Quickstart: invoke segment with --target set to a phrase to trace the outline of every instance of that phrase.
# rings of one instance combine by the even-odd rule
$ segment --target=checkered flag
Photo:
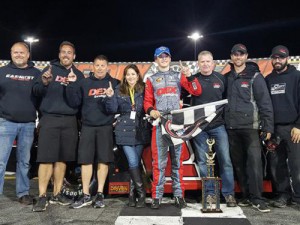
[[[161,127],[163,140],[166,146],[171,146],[180,144],[194,137],[202,131],[215,117],[220,115],[224,107],[228,102],[226,98],[225,100],[218,101],[186,108],[185,109],[175,110],[171,111],[172,119],[170,120],[167,119],[167,115],[163,115],[161,118]]]

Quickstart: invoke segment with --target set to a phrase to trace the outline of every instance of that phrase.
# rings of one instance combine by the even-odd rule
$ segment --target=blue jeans
[[[11,122],[5,119],[0,118],[0,194],[3,194],[4,179],[6,168],[7,163],[11,152],[14,140],[17,138],[17,143],[16,156],[17,160],[16,173],[16,194],[19,198],[25,195],[28,195],[30,186],[29,177],[28,175],[30,167],[30,153],[34,137],[35,122],[23,123],[19,123]]]
[[[230,157],[229,148],[228,138],[226,130],[223,124],[221,126],[207,131],[203,131],[193,138],[193,141],[195,149],[194,149],[198,166],[199,166],[200,174],[201,177],[207,177],[207,168],[206,161],[207,159],[205,153],[208,153],[209,149],[206,140],[209,138],[215,138],[215,143],[213,146],[214,150],[216,153],[217,158],[220,171],[220,176],[222,180],[222,192],[223,196],[232,195],[234,194],[234,183],[233,168]],[[208,194],[214,194],[214,189],[213,182],[207,182],[206,190]]]
[[[129,168],[138,168],[140,164],[141,160],[141,158],[144,146],[142,145],[135,145],[131,146],[122,146],[128,162]]]

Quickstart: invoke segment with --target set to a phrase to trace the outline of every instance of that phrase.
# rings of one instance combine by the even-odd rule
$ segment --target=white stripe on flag
[[[192,135],[192,137],[194,137],[198,135],[198,134],[202,132],[202,129],[198,128],[196,130]]]
[[[185,112],[186,111],[193,110],[201,108],[205,108],[205,107],[213,105],[213,106],[222,105],[228,103],[228,100],[227,99],[223,99],[223,100],[213,102],[200,105],[198,105],[194,106],[181,109],[176,110],[172,110],[170,113],[172,114]]]
[[[175,146],[183,143],[184,141],[183,140],[179,138],[175,138],[171,137],[171,140],[174,145]]]
[[[213,113],[208,116],[207,117],[205,120],[209,122],[209,123],[215,118],[216,114],[217,113]]]
[[[205,116],[209,116],[216,111],[216,107],[214,105],[212,106],[207,106],[204,108]]]
[[[161,129],[162,136],[163,135],[169,135],[166,131],[163,125],[160,125]]]
[[[179,125],[171,124],[170,126],[170,130],[171,129],[175,131],[179,131],[178,130],[184,129],[184,125]]]
[[[190,124],[194,124],[195,123],[194,116],[194,110],[188,110],[190,111],[186,111],[182,114],[184,114],[184,124],[186,125]]]

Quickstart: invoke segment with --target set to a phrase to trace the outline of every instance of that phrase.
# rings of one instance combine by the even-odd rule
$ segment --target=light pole
[[[27,37],[24,41],[29,43],[30,58],[30,62],[32,59],[32,43],[39,42],[39,39],[37,39],[33,37]]]
[[[187,37],[193,40],[194,40],[194,58],[196,62],[197,59],[197,40],[204,37],[203,36],[202,34],[201,36],[198,32],[194,32],[194,33],[188,36]]]

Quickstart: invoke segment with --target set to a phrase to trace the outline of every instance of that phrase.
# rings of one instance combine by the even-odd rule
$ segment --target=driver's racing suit
[[[144,102],[144,109],[149,116],[152,109],[158,110],[162,114],[170,112],[172,110],[180,109],[180,101],[181,87],[183,87],[190,93],[194,95],[200,95],[202,91],[201,85],[195,77],[191,76],[187,78],[180,73],[169,70],[170,71],[163,72],[159,71],[147,79],[146,84]],[[161,199],[164,193],[165,173],[168,157],[167,151],[170,150],[170,156],[172,167],[171,177],[173,181],[172,186],[174,197],[184,197],[184,187],[182,183],[183,173],[182,162],[183,158],[182,149],[182,145],[170,146],[165,146],[162,140],[161,127],[158,125],[153,127],[152,134],[151,148],[152,152],[153,181],[152,184],[152,198],[157,199]]]

